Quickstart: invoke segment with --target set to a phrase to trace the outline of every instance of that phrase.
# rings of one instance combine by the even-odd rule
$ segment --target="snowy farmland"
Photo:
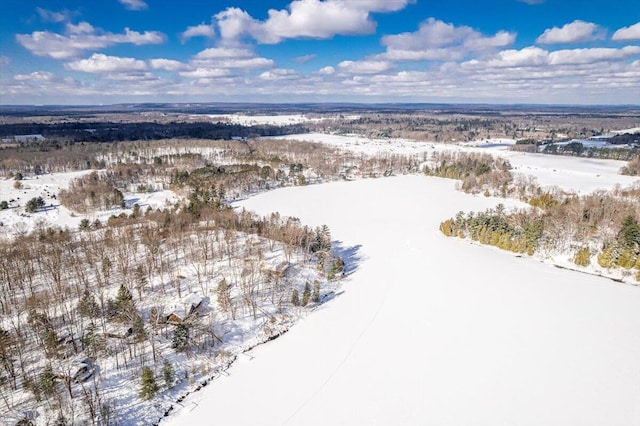
[[[620,175],[620,169],[627,164],[623,161],[590,159],[582,157],[560,156],[509,151],[508,148],[516,142],[512,139],[491,139],[466,143],[452,144],[413,141],[404,139],[373,139],[357,135],[345,135],[311,133],[278,137],[279,139],[296,140],[326,144],[347,151],[368,155],[417,155],[438,151],[461,152],[482,152],[507,159],[511,164],[515,175],[535,177],[541,187],[556,187],[581,194],[589,193],[598,190],[608,190],[618,186],[627,187],[639,181],[637,177]]]
[[[447,239],[437,231],[440,221],[462,209],[481,210],[505,201],[455,192],[453,181],[417,176],[406,176],[282,189],[245,200],[240,205],[264,214],[277,210],[311,225],[328,224],[354,269],[344,286],[344,292],[275,342],[257,348],[229,369],[229,375],[186,399],[165,424],[172,425],[224,424],[228,425],[425,424],[480,424],[627,425],[640,423],[640,295],[639,288],[562,269],[456,239]]]

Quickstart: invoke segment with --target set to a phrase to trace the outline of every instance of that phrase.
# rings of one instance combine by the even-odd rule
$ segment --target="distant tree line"
[[[220,139],[247,138],[270,136],[276,136],[301,133],[307,133],[308,129],[302,125],[277,126],[271,125],[264,125],[244,126],[239,124],[200,122],[178,122],[170,123],[136,122],[115,123],[111,122],[62,122],[58,123],[17,123],[0,125],[0,136],[5,137],[24,134],[40,134],[48,138],[62,138],[68,141],[77,142],[105,142],[147,140],[156,140],[174,138]],[[46,149],[52,149],[51,143],[57,144],[58,142],[45,142],[42,146]],[[32,142],[24,142],[21,146],[28,146]]]

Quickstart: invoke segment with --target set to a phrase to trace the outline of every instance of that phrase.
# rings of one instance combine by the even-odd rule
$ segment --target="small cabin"
[[[268,265],[263,268],[263,272],[267,274],[268,276],[273,277],[281,278],[285,276],[290,266],[289,262],[284,261],[274,265]]]
[[[172,307],[169,314],[165,317],[168,324],[175,325],[181,324],[190,317],[195,317],[204,314],[210,302],[210,298],[201,296],[194,292],[182,299],[182,301]]]

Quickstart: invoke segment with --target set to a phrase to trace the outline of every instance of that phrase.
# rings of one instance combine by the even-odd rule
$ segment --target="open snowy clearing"
[[[343,255],[358,266],[344,285],[345,291],[275,342],[260,347],[231,367],[229,374],[187,398],[165,424],[174,425],[223,424],[227,425],[484,424],[623,425],[640,424],[640,288],[569,271],[456,239],[448,239],[437,231],[440,221],[461,209],[482,210],[505,200],[473,196],[454,191],[454,181],[418,176],[408,176],[281,189],[245,200],[240,205],[264,214],[276,211],[299,218],[308,225],[328,224],[344,251]]]
[[[14,236],[19,233],[32,231],[39,222],[47,226],[55,225],[64,228],[76,229],[83,218],[87,218],[92,222],[98,219],[104,224],[111,215],[118,215],[122,213],[131,214],[134,204],[138,204],[143,211],[148,207],[155,209],[174,204],[179,199],[173,191],[168,190],[142,193],[132,192],[124,192],[125,208],[115,208],[108,210],[103,210],[85,215],[74,213],[60,204],[58,197],[60,190],[67,189],[73,180],[90,173],[95,170],[85,170],[76,172],[45,174],[22,179],[20,189],[13,187],[16,181],[12,179],[0,179],[0,201],[9,201],[9,208],[5,210],[0,210],[0,221],[3,225],[1,229],[5,236]],[[26,213],[24,208],[27,202],[34,197],[42,197],[45,203],[45,208],[34,213]]]
[[[584,194],[603,189],[612,189],[617,185],[627,187],[639,181],[637,177],[620,175],[620,169],[627,164],[623,161],[590,159],[583,157],[559,156],[508,151],[508,148],[516,142],[512,139],[494,139],[456,144],[450,144],[427,142],[419,142],[402,139],[373,139],[355,135],[344,135],[312,133],[277,137],[283,139],[322,143],[353,152],[371,155],[377,154],[418,155],[437,151],[458,152],[482,152],[508,159],[516,175],[535,177],[539,185],[546,187],[558,187],[564,190]]]
[[[305,115],[298,114],[282,115],[255,115],[233,114],[208,115],[196,114],[189,116],[194,119],[199,119],[205,117],[217,122],[223,122],[245,126],[260,125],[268,125],[283,126],[313,122],[318,122],[334,118],[338,120],[338,117],[309,117]],[[358,120],[358,116],[340,117],[341,120]]]

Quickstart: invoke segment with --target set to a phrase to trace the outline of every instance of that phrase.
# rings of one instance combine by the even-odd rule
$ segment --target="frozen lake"
[[[229,374],[186,399],[163,425],[412,425],[416,424],[453,425],[535,424],[540,425],[640,425],[640,288],[570,271],[444,236],[438,230],[439,223],[460,210],[483,210],[505,200],[475,197],[455,191],[453,181],[417,176],[399,177],[280,189],[244,201],[240,205],[263,214],[278,211],[310,225],[328,224],[345,255],[358,267],[344,282],[344,292],[277,340],[252,350],[253,359],[242,357],[229,370]]]

